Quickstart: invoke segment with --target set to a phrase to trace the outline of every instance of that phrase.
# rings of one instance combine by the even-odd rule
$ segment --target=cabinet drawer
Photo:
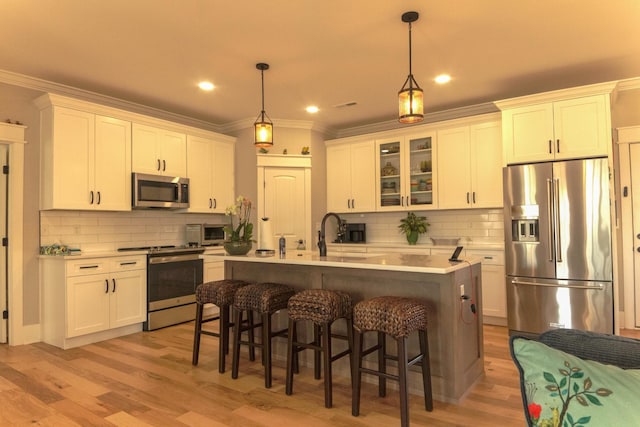
[[[494,250],[480,250],[475,249],[471,250],[466,250],[466,255],[469,257],[476,257],[481,258],[482,264],[493,265],[504,265],[504,251]]]
[[[124,257],[112,258],[110,261],[110,271],[113,272],[135,270],[142,269],[146,268],[146,256],[132,256],[130,257]]]
[[[107,259],[99,259],[96,258],[92,259],[88,259],[68,261],[66,264],[66,273],[67,277],[88,275],[104,273],[109,271],[109,263]]]

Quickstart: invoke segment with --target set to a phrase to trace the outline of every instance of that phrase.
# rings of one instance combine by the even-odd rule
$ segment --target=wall
[[[23,206],[9,206],[9,209],[18,209],[22,211],[24,216],[23,243],[24,250],[23,257],[23,325],[34,325],[39,323],[39,289],[38,240],[39,236],[38,217],[40,166],[39,168],[39,142],[40,138],[39,113],[31,101],[43,93],[6,84],[0,84],[0,120],[10,119],[14,122],[18,120],[27,127],[25,134],[26,141],[24,153],[24,195]]]
[[[326,160],[324,144],[324,136],[320,132],[304,128],[285,128],[291,123],[287,121],[282,121],[282,126],[278,125],[278,121],[274,119],[274,146],[268,150],[273,154],[282,154],[285,148],[289,154],[299,154],[304,146],[309,146],[312,162],[312,176],[311,180],[312,196],[312,227],[321,221],[322,217],[326,211]],[[258,150],[254,145],[254,138],[253,127],[239,131],[233,135],[237,137],[236,148],[236,194],[245,196],[254,202],[257,201],[257,159],[256,154]]]

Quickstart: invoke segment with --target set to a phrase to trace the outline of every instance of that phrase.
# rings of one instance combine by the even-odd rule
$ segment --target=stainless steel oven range
[[[168,326],[193,320],[195,316],[195,289],[203,281],[203,261],[199,256],[204,252],[203,248],[165,246],[157,247],[120,248],[119,251],[136,250],[147,250],[147,321],[142,325],[145,331],[153,330]]]

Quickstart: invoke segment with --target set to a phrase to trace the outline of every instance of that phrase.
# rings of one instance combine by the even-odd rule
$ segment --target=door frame
[[[264,174],[265,168],[277,168],[281,169],[292,168],[303,168],[305,172],[305,204],[304,208],[305,214],[305,241],[308,248],[311,244],[312,240],[311,232],[312,228],[311,205],[311,155],[277,155],[257,154],[257,179],[258,201],[257,218],[262,218],[264,214],[265,191],[264,186]],[[260,241],[259,230],[257,240]]]
[[[0,123],[0,143],[9,145],[9,157],[10,173],[8,177],[9,184],[7,198],[8,211],[7,216],[7,234],[9,245],[7,252],[8,296],[7,294],[9,315],[8,323],[9,345],[20,345],[39,340],[40,337],[32,337],[27,340],[25,336],[25,328],[23,324],[23,217],[24,165],[24,146],[26,142],[23,136],[27,126]]]
[[[640,327],[640,283],[636,284],[635,279],[634,255],[635,248],[633,224],[633,205],[631,179],[631,173],[630,144],[640,144],[640,126],[617,128],[618,167],[619,173],[617,193],[620,205],[619,214],[621,221],[619,240],[620,244],[620,267],[623,284],[623,300],[621,304],[623,312],[622,321],[622,327],[631,329]]]

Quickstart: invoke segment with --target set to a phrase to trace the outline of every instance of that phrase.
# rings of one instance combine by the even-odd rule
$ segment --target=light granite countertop
[[[337,253],[322,257],[318,254],[307,251],[289,251],[284,258],[280,258],[277,254],[273,256],[257,256],[253,253],[243,256],[231,256],[224,254],[203,254],[202,257],[221,257],[228,260],[247,262],[277,264],[290,264],[363,269],[441,274],[446,274],[466,268],[470,265],[481,263],[479,258],[471,258],[455,263],[448,261],[448,257],[443,255],[429,255],[394,253]]]

